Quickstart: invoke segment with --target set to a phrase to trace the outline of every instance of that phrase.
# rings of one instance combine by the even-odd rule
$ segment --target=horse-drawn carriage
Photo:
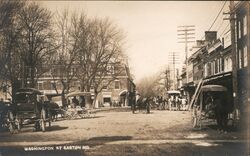
[[[173,110],[180,110],[180,98],[179,100],[180,95],[180,91],[174,90],[169,91],[167,92],[168,102],[168,106],[170,111]]]
[[[207,119],[211,119],[214,120],[214,118],[217,122],[218,126],[219,129],[224,130],[226,129],[229,118],[229,114],[233,112],[233,102],[229,100],[228,100],[230,96],[226,87],[219,85],[204,85],[206,86],[201,86],[201,90],[197,100],[192,107],[193,107],[193,127],[202,126],[202,122]]]
[[[32,88],[24,88],[17,90],[17,91],[13,97],[13,103],[11,103],[8,109],[7,117],[7,121],[10,132],[12,133],[18,130],[19,130],[26,124],[34,123],[34,130],[39,130],[46,131],[46,125],[48,122],[48,127],[52,126],[51,125],[51,110],[50,103],[47,99],[47,98],[43,93],[36,89]]]
[[[85,103],[86,100],[84,99],[92,97],[90,92],[72,92],[66,95],[68,106],[69,107],[65,108],[64,117],[67,119],[72,119],[81,118],[92,117],[94,113]]]

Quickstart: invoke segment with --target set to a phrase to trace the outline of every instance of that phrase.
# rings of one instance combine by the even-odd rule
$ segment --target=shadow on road
[[[56,131],[68,129],[68,127],[63,127],[56,125],[54,126],[50,126],[52,127],[48,128],[48,131]]]

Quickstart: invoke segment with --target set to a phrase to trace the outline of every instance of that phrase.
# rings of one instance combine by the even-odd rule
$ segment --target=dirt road
[[[196,130],[191,127],[191,116],[190,112],[180,111],[160,111],[156,110],[149,114],[145,114],[145,112],[138,112],[134,114],[127,108],[109,111],[97,112],[94,118],[70,120],[64,120],[53,122],[52,127],[46,132],[33,132],[31,127],[25,126],[20,133],[11,135],[7,132],[0,132],[0,154],[4,155],[8,155],[12,153],[18,152],[25,155],[42,154],[53,155],[57,154],[64,155],[72,154],[81,155],[222,155],[246,155],[246,138],[242,133],[234,131],[223,133],[218,132],[213,125],[209,126],[202,130]],[[81,145],[81,149],[72,149],[57,150],[56,148],[61,145],[66,146],[74,146],[71,148],[76,148]],[[24,151],[26,147],[50,147],[54,149],[35,149],[31,151]]]

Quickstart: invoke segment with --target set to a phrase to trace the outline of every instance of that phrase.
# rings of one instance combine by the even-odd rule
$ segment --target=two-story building
[[[95,107],[110,106],[127,106],[131,105],[131,102],[129,102],[130,96],[132,96],[131,92],[135,92],[135,84],[133,83],[133,79],[131,75],[130,70],[127,64],[123,63],[118,64],[113,70],[119,70],[119,74],[115,76],[115,78],[110,75],[107,75],[103,78],[102,83],[102,89],[100,93],[98,95],[96,99]],[[52,69],[44,73],[40,76],[37,82],[37,89],[41,90],[42,91],[46,94],[56,94],[60,95],[62,92],[63,87],[61,82],[65,75],[61,75],[61,71],[66,69],[62,66],[53,65],[49,65],[50,69]],[[80,91],[82,86],[80,85],[82,84],[80,79],[73,75],[77,67],[78,66],[73,66],[71,67],[72,75],[69,74],[69,76],[72,76],[69,85],[69,91],[67,92],[71,92]],[[91,94],[93,100],[94,96],[94,88],[93,85],[90,89]]]

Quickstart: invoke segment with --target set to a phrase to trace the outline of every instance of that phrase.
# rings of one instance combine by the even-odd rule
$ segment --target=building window
[[[103,82],[102,85],[103,90],[107,90],[108,88],[108,86],[106,82]]]
[[[56,88],[56,82],[51,82],[51,83],[50,87],[51,85],[50,90],[55,90]]]
[[[43,84],[43,82],[38,82],[38,90],[43,90],[44,89]]]
[[[247,65],[247,46],[245,46],[243,52],[243,64],[245,68]]]
[[[221,57],[220,59],[220,64],[221,62],[220,68],[221,66],[221,72],[225,71],[224,70],[224,61]]]
[[[224,71],[227,72],[228,70],[228,58],[227,56],[224,60]]]
[[[233,58],[229,57],[228,62],[228,68],[230,72],[232,69],[232,59]]]
[[[209,61],[208,66],[208,75],[206,76],[210,76],[211,74],[211,63]]]
[[[120,89],[120,81],[114,81],[115,85],[115,89]]]
[[[220,57],[217,61],[218,74],[219,72],[220,74],[221,68],[221,64]]]
[[[238,51],[238,58],[239,68],[242,68],[242,52],[240,48]]]
[[[247,16],[245,15],[243,19],[243,35],[247,35]]]
[[[208,75],[208,68],[207,70],[208,67],[207,62],[204,67],[204,77],[207,77]]]
[[[238,21],[238,37],[240,40],[241,36],[241,23],[242,22]]]
[[[214,74],[213,71],[214,73],[213,68],[214,70],[213,65],[213,60],[211,63],[211,69],[210,67],[211,71],[210,69],[210,75],[213,75]]]
[[[108,74],[114,74],[115,72],[114,66],[113,65],[109,65],[107,66]]]
[[[215,68],[214,72],[215,70],[214,74],[218,73],[218,69],[219,65],[218,66],[218,62],[217,58],[214,62],[214,68]]]

